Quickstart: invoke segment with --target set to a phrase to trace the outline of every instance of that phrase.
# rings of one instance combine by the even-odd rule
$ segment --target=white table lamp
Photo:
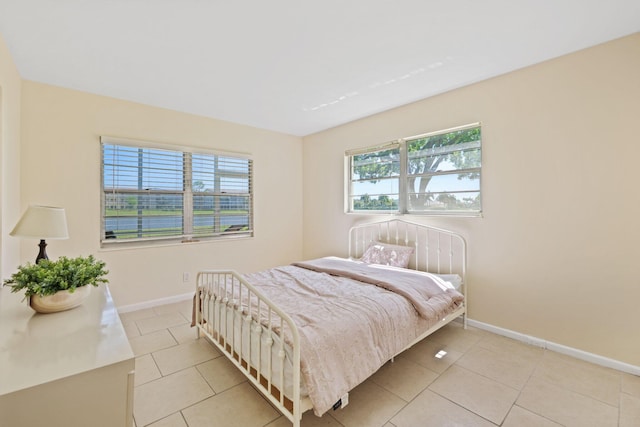
[[[40,251],[36,259],[36,264],[42,259],[48,259],[45,249],[47,245],[44,239],[68,239],[68,234],[66,216],[64,208],[34,205],[30,205],[14,228],[10,233],[11,236],[34,238],[40,239],[39,247]]]

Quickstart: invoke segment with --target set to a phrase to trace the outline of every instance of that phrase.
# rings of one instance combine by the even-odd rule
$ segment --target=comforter
[[[314,413],[319,416],[331,408],[341,397],[370,376],[389,360],[409,345],[412,341],[447,314],[455,310],[463,302],[463,296],[450,285],[434,276],[409,270],[370,265],[346,259],[328,257],[275,268],[256,273],[243,275],[245,279],[257,287],[270,299],[291,316],[299,331],[301,343],[301,375],[314,408]],[[285,329],[284,341],[291,343]]]

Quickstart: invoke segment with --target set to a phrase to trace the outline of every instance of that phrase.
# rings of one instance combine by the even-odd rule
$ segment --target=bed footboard
[[[298,330],[292,319],[234,271],[203,271],[198,273],[195,303],[195,323],[199,333],[203,334],[251,381],[253,385],[297,427],[304,411],[301,395],[300,368],[300,342]]]

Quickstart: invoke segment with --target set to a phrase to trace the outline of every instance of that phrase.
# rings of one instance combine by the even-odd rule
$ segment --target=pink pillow
[[[375,264],[387,265],[396,267],[407,268],[409,264],[410,258],[413,253],[414,247],[396,245],[374,241],[367,249],[360,260],[366,263]]]

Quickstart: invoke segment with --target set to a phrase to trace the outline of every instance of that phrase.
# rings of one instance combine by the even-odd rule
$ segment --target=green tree
[[[126,199],[127,207],[130,209],[136,209],[138,205],[138,198],[135,196],[128,196]]]
[[[205,183],[201,180],[194,180],[192,184],[192,190],[195,192],[203,192],[205,189]]]
[[[378,209],[383,210],[393,210],[397,209],[397,203],[387,195],[379,195],[378,198]]]
[[[456,169],[463,169],[475,167],[480,164],[480,150],[456,151],[452,153],[442,148],[480,140],[480,127],[476,127],[427,137],[409,141],[407,147],[409,155],[408,170],[408,185],[411,190],[409,196],[410,206],[415,208],[426,205],[427,201],[432,199],[432,195],[426,192],[431,176],[420,176],[426,173],[437,172],[441,163],[447,161],[454,165]],[[465,174],[459,174],[459,179],[467,178],[477,179],[479,175],[478,171]],[[447,209],[454,208],[457,202],[453,206],[447,205]],[[448,198],[447,203],[453,202]]]
[[[361,179],[376,183],[381,178],[395,176],[399,175],[400,169],[399,148],[394,148],[386,150],[367,153],[354,156],[354,172]]]
[[[455,196],[454,196],[450,194],[440,194],[436,197],[436,201],[440,203],[448,210],[455,209],[458,205],[458,201]]]
[[[438,172],[441,164],[453,164],[456,170],[480,167],[480,148],[454,151],[446,148],[467,143],[481,140],[481,127],[476,127],[407,141],[408,162],[407,167],[407,182],[409,190],[409,206],[414,209],[424,206],[433,199],[433,195],[426,191],[433,176],[427,174]],[[353,159],[354,165],[353,170],[354,178],[361,180],[367,180],[374,184],[382,180],[399,176],[400,172],[400,148],[390,148],[390,149],[354,155]],[[379,196],[377,200],[365,195],[358,201],[354,201],[354,210],[397,209],[397,202],[385,195]],[[479,172],[472,171],[467,173],[458,173],[458,179],[475,179],[479,178]],[[450,194],[446,201],[447,209],[455,209],[461,203]],[[473,202],[465,201],[464,206],[476,206],[480,199],[474,198]]]

